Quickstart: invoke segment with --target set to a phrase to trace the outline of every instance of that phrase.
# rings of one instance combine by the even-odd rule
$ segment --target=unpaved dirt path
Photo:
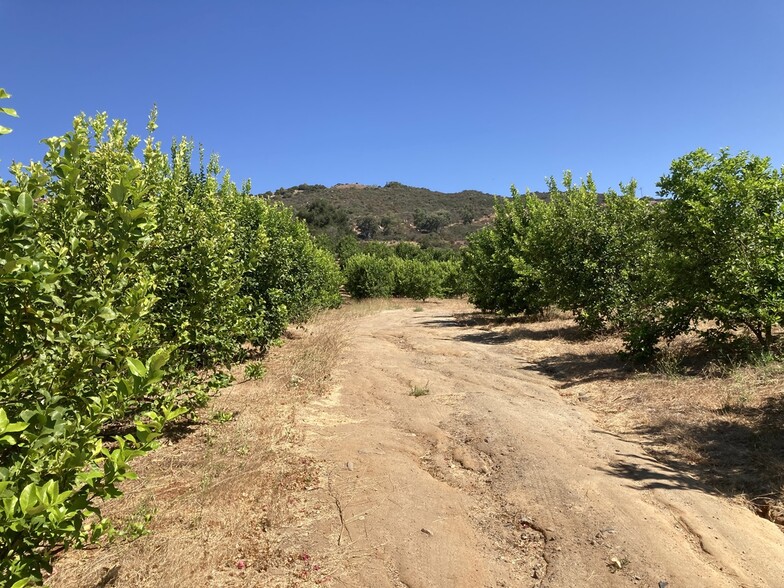
[[[549,379],[531,369],[513,342],[488,345],[479,329],[456,321],[454,313],[471,311],[464,303],[445,302],[425,305],[420,313],[410,307],[359,317],[350,347],[344,353],[331,395],[311,403],[299,419],[306,432],[303,451],[325,465],[304,502],[302,524],[289,531],[287,542],[302,550],[304,560],[330,562],[338,585],[383,587],[494,586],[591,587],[619,586],[720,587],[784,587],[784,536],[775,525],[701,486],[696,480],[647,458],[641,447],[598,429],[590,412],[565,402]],[[430,389],[426,396],[410,396],[413,385]]]

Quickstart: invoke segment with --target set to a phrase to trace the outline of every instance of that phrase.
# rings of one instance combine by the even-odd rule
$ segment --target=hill
[[[446,241],[451,244],[462,244],[468,234],[489,223],[492,218],[495,195],[473,190],[466,190],[455,193],[447,193],[409,186],[396,182],[390,182],[383,186],[373,186],[358,184],[340,184],[330,187],[304,184],[267,193],[263,196],[279,200],[295,209],[301,217],[305,218],[316,232],[328,232],[354,231],[362,237],[380,240]]]

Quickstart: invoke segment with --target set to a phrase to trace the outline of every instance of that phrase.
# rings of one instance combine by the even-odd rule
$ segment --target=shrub
[[[360,238],[366,240],[372,239],[378,231],[379,227],[379,223],[378,219],[372,216],[364,216],[357,221],[357,229]]]
[[[414,214],[414,224],[418,231],[425,233],[432,233],[436,232],[441,228],[449,223],[451,219],[449,214],[446,210],[441,210],[434,212],[426,212],[421,209],[417,209]]]
[[[441,262],[438,265],[440,272],[440,294],[445,297],[450,298],[455,298],[464,296],[467,292],[467,286],[466,277],[459,261],[450,260]]]
[[[100,500],[119,494],[118,483],[132,475],[126,462],[152,448],[165,422],[183,413],[160,383],[169,354],[166,348],[140,357],[144,337],[149,333],[155,279],[141,257],[156,227],[154,208],[149,199],[148,170],[130,154],[137,140],[125,138],[125,125],[115,121],[104,139],[106,117],[99,117],[90,124],[83,118],[76,119],[73,133],[48,140],[49,150],[44,163],[13,167],[16,182],[0,184],[0,325],[3,335],[0,347],[0,488],[0,573],[6,582],[21,585],[41,579],[41,571],[47,569],[53,550],[95,540],[104,529],[99,517],[91,528],[84,523],[91,514],[100,514]],[[105,428],[111,423],[125,423],[126,434],[109,436]]]
[[[254,252],[247,259],[243,277],[242,293],[251,299],[257,313],[263,315],[264,331],[249,339],[263,348],[282,334],[288,322],[303,322],[315,310],[340,305],[339,288],[341,277],[333,256],[316,246],[309,234],[305,223],[296,219],[290,209],[282,205],[270,203],[258,198],[248,196],[242,199],[242,214],[240,218],[248,250]],[[257,245],[250,237],[260,234],[261,244]]]
[[[437,263],[411,259],[407,260],[397,260],[394,265],[395,281],[394,295],[424,300],[428,297],[435,296],[440,293],[441,279],[441,273]]]
[[[345,270],[346,289],[353,296],[360,299],[365,298],[388,297],[392,295],[395,287],[395,271],[391,261],[366,254],[358,254],[348,260]]]
[[[573,181],[568,171],[564,176],[564,190],[560,192],[554,179],[550,178],[550,201],[532,200],[530,210],[531,217],[526,234],[517,238],[518,252],[515,258],[534,269],[541,279],[546,299],[563,309],[572,312],[580,325],[587,330],[601,330],[609,326],[622,327],[645,279],[646,259],[652,254],[654,239],[651,229],[652,207],[635,197],[636,184],[621,185],[621,195],[610,190],[601,200],[591,176],[577,186]]]
[[[347,212],[342,208],[333,204],[324,198],[318,198],[308,203],[304,211],[299,212],[299,217],[306,221],[309,227],[313,232],[318,234],[325,233],[336,239],[346,235],[353,235],[352,229]]]
[[[217,177],[220,170],[215,157],[210,161],[206,177],[199,179],[192,174],[190,168],[192,145],[183,139],[172,150],[172,161],[170,165],[155,162],[159,154],[151,150],[147,155],[149,162],[161,168],[160,174],[155,180],[158,193],[155,197],[156,228],[142,258],[156,274],[156,302],[152,310],[152,321],[156,330],[154,340],[174,345],[187,365],[210,366],[233,359],[239,350],[239,345],[248,335],[250,300],[240,294],[243,284],[242,260],[237,250],[235,223],[230,210],[225,208]]]
[[[462,267],[465,275],[465,283],[469,301],[485,311],[499,312],[505,315],[521,313],[531,314],[540,312],[546,305],[540,278],[534,268],[519,257],[516,244],[525,239],[530,221],[530,212],[527,202],[532,196],[521,197],[513,187],[511,199],[497,199],[495,205],[496,218],[494,223],[469,236],[467,246],[463,251]]]
[[[404,241],[397,244],[394,248],[394,254],[401,259],[416,259],[421,255],[422,251],[418,244]]]

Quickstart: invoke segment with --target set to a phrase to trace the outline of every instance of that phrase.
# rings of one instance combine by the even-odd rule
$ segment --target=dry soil
[[[590,411],[563,400],[554,382],[531,366],[514,343],[487,339],[487,332],[454,319],[456,313],[469,310],[463,303],[449,302],[390,310],[359,317],[333,380],[333,392],[310,403],[297,417],[304,433],[301,451],[318,464],[319,477],[307,490],[299,520],[285,534],[284,544],[302,556],[301,579],[309,576],[339,585],[381,587],[579,586],[784,587],[784,536],[774,524],[714,492],[684,472],[673,470],[646,455],[640,446],[600,429]],[[321,561],[331,569],[330,576],[318,575],[322,568]]]
[[[108,504],[106,512],[122,522],[153,515],[142,538],[127,537],[105,547],[65,554],[48,583],[55,588],[238,587],[242,586],[453,587],[593,587],[640,586],[656,588],[784,587],[784,535],[776,525],[706,485],[685,468],[657,461],[636,441],[605,430],[580,396],[545,368],[528,340],[465,318],[472,309],[464,302],[419,303],[352,305],[323,316],[270,353],[267,378],[232,385],[187,430],[135,464],[141,477],[125,486],[126,497]],[[591,381],[587,396],[602,396],[602,379]]]

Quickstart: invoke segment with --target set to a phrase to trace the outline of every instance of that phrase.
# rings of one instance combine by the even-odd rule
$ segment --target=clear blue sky
[[[773,0],[464,1],[446,0],[125,1],[0,0],[2,55],[0,82],[14,97],[3,105],[16,107],[22,118],[7,121],[15,133],[0,139],[0,166],[42,157],[41,138],[68,131],[73,114],[105,111],[142,132],[151,104],[159,104],[159,137],[167,145],[172,137],[186,135],[218,153],[236,181],[251,177],[255,192],[302,183],[358,182],[379,185],[391,180],[446,191],[472,188],[505,195],[513,182],[519,188],[544,189],[544,178],[570,168],[577,178],[591,170],[601,190],[636,176],[647,195],[673,159],[701,145],[713,151],[724,146],[770,156],[777,167],[784,163],[784,2]]]

